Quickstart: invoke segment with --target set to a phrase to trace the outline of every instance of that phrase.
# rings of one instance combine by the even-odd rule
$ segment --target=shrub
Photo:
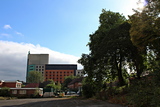
[[[82,91],[83,89],[82,93],[84,97],[89,98],[93,97],[94,94],[95,96],[94,87],[90,84],[84,84],[82,87]]]
[[[6,87],[2,87],[0,90],[0,96],[7,97],[11,96],[10,95],[10,88]]]
[[[149,80],[146,78],[143,79],[135,82],[136,83],[131,84],[130,89],[129,87],[129,92],[127,96],[128,101],[129,103],[127,104],[132,105],[133,105],[137,107],[159,107],[160,105],[160,95],[159,97],[160,93],[160,87],[156,85],[155,81],[151,80]]]

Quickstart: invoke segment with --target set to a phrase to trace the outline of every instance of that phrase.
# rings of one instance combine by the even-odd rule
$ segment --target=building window
[[[44,69],[41,70],[44,71]]]
[[[38,69],[35,70],[38,71]]]
[[[38,66],[35,67],[38,68]]]
[[[17,88],[21,88],[21,84],[18,84],[17,82],[16,87]]]
[[[41,66],[38,67],[41,68]]]
[[[17,90],[12,90],[12,94],[17,94]]]
[[[44,68],[44,66],[41,67]]]
[[[21,90],[20,89],[19,94],[26,94],[26,90]]]

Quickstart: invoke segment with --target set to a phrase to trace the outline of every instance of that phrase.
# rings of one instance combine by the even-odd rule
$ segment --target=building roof
[[[71,81],[68,85],[74,84],[75,83],[82,82],[83,78],[84,77],[79,77],[81,78],[76,78]]]
[[[24,88],[35,88],[39,87],[39,83],[31,83],[27,84]]]

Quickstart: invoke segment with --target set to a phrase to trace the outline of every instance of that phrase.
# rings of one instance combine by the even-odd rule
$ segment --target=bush
[[[94,87],[90,84],[83,84],[82,89],[83,90],[82,93],[84,97],[89,98],[93,97],[94,94],[95,96]]]
[[[0,90],[0,96],[7,97],[11,96],[10,95],[10,88],[6,87],[2,87]]]
[[[142,78],[144,79],[134,82],[136,83],[131,84],[130,89],[129,87],[129,92],[127,96],[128,101],[129,103],[127,104],[132,105],[138,107],[160,107],[160,95],[159,97],[160,93],[160,87],[156,85],[155,81],[151,80],[148,80],[148,78]]]

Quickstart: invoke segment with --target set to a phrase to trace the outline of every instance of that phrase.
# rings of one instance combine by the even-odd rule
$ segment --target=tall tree
[[[86,72],[91,76],[91,77],[95,79],[95,83],[97,83],[97,85],[102,86],[103,80],[107,78],[112,78],[118,76],[118,78],[121,86],[122,84],[123,86],[124,82],[122,74],[122,62],[124,59],[124,50],[120,49],[120,47],[124,47],[123,46],[126,41],[124,43],[124,39],[127,37],[123,37],[123,35],[128,36],[128,31],[127,33],[124,29],[123,30],[120,28],[124,26],[119,27],[119,25],[120,25],[126,21],[125,17],[117,13],[109,11],[107,11],[103,9],[99,19],[100,23],[100,25],[97,31],[94,33],[90,35],[90,42],[88,43],[91,53],[88,55],[82,55],[81,62],[82,65],[87,65],[83,67],[87,70],[91,70]],[[119,40],[122,40],[121,43],[122,44],[118,44]],[[129,26],[128,30],[130,28]]]
[[[30,71],[27,78],[28,83],[40,83],[44,81],[44,77],[40,72],[36,71]]]
[[[134,45],[138,48],[137,55],[138,56],[134,56],[137,60],[136,62],[135,60],[138,69],[137,70],[138,74],[143,71],[144,67],[143,62],[144,64],[143,58],[141,57],[146,56],[148,55],[146,54],[150,51],[154,52],[154,56],[158,61],[160,58],[160,46],[159,48],[160,42],[160,29],[159,31],[160,25],[160,16],[159,18],[160,12],[160,1],[158,0],[146,0],[146,4],[143,10],[135,10],[135,14],[129,17],[131,22],[131,27],[130,31],[131,39]]]

